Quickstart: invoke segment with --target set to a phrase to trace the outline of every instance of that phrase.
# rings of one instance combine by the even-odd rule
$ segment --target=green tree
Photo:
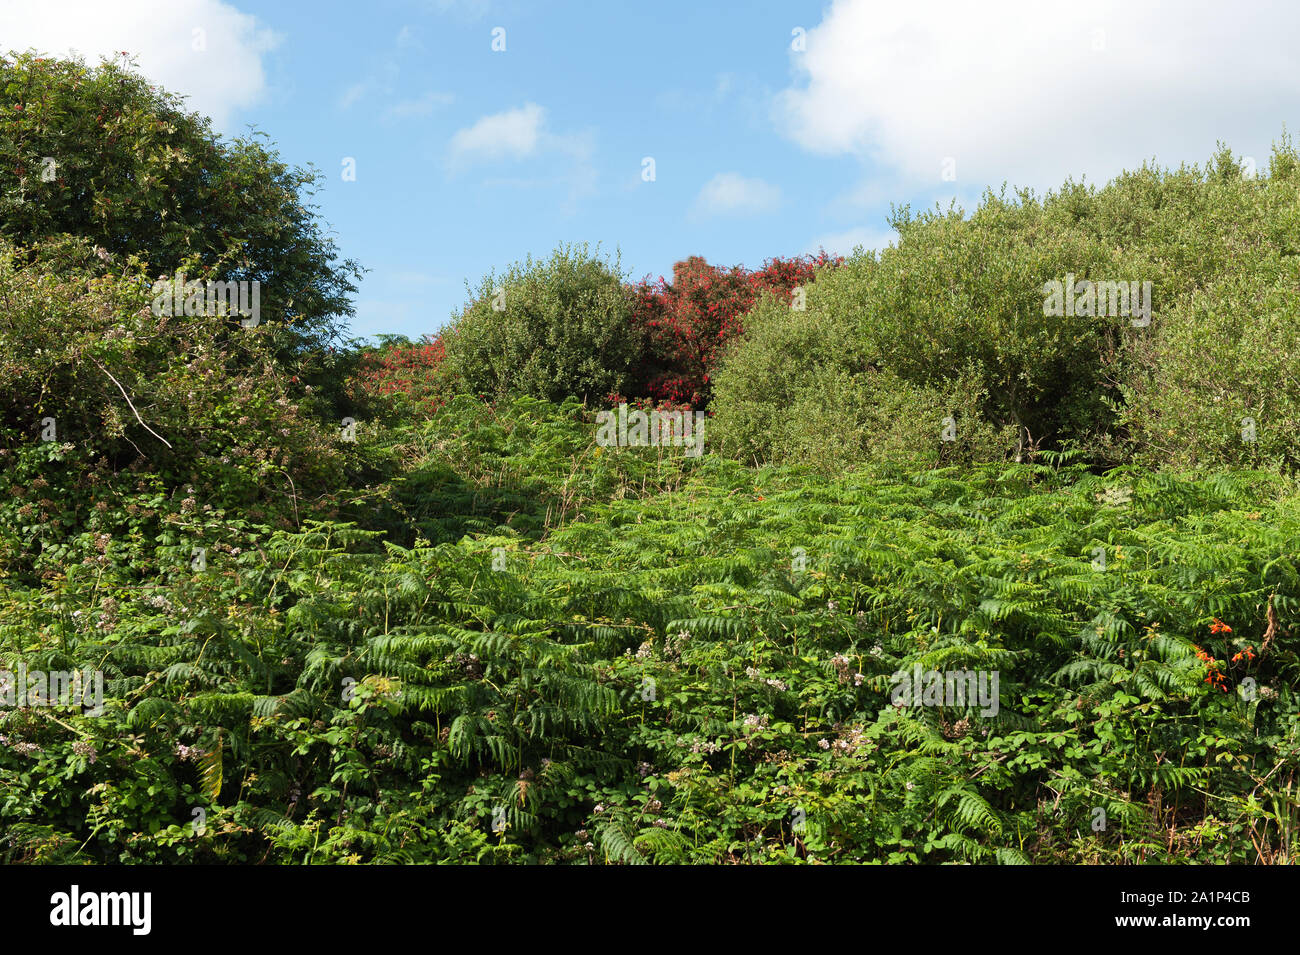
[[[631,296],[617,262],[609,263],[583,245],[558,247],[547,261],[528,259],[510,266],[503,275],[489,274],[471,294],[472,300],[443,335],[446,346],[445,370],[460,390],[488,395],[523,394],[561,402],[567,396],[598,401],[627,387],[630,371],[643,350],[643,337],[631,322]]]
[[[336,243],[325,234],[307,198],[320,186],[320,173],[289,167],[255,136],[227,141],[215,134],[207,118],[184,109],[182,98],[149,84],[143,76],[110,62],[89,68],[82,59],[50,59],[29,51],[0,57],[0,236],[23,248],[73,235],[86,240],[86,246],[74,246],[69,256],[101,267],[132,254],[140,257],[153,280],[185,268],[188,279],[260,281],[262,319],[276,326],[282,363],[307,346],[323,346],[337,340],[361,271],[353,260],[338,261]],[[98,246],[100,263],[90,254]]]

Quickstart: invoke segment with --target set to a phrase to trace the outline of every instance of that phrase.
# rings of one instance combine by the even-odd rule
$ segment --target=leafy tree
[[[736,341],[716,374],[713,424],[718,448],[751,463],[798,462],[830,473],[862,465],[887,463],[925,467],[1003,459],[1015,449],[1015,427],[997,427],[984,416],[989,398],[977,365],[955,366],[945,375],[901,374],[852,318],[865,302],[878,264],[871,254],[853,258],[807,287],[806,309],[794,309],[788,299],[765,296],[746,318],[747,336]]]
[[[471,293],[472,300],[442,334],[447,356],[443,367],[457,389],[483,395],[524,394],[560,402],[568,395],[595,402],[627,388],[630,370],[642,352],[643,336],[631,321],[630,297],[617,262],[609,263],[585,246],[559,246],[547,260],[527,259],[510,267],[500,276],[490,272]]]
[[[701,407],[707,404],[713,393],[712,377],[727,347],[746,332],[746,316],[764,292],[790,301],[795,288],[810,284],[818,270],[839,264],[842,260],[823,253],[816,256],[770,259],[758,270],[710,265],[699,255],[674,263],[671,282],[662,276],[655,282],[643,280],[632,288],[635,324],[646,332],[646,354],[635,370],[631,393],[637,397]]]
[[[353,308],[349,300],[361,271],[352,260],[338,262],[336,242],[324,233],[307,199],[320,184],[320,174],[288,166],[256,137],[224,140],[215,135],[207,118],[185,110],[180,97],[149,85],[141,75],[109,61],[89,68],[82,59],[51,59],[29,51],[0,58],[0,235],[15,245],[28,247],[64,236],[80,237],[112,258],[139,256],[151,281],[184,270],[188,279],[260,281],[262,320],[285,328],[279,355],[283,363],[305,345],[320,348],[333,342]]]
[[[967,452],[999,458],[1007,450],[998,434],[1012,432],[1010,453],[1021,460],[1043,449],[1080,451],[1099,467],[1132,461],[1183,467],[1264,466],[1294,469],[1300,460],[1300,395],[1294,370],[1300,351],[1300,329],[1290,292],[1300,280],[1300,193],[1296,188],[1300,156],[1286,135],[1275,147],[1266,175],[1248,176],[1229,150],[1221,149],[1208,164],[1169,171],[1143,166],[1098,189],[1069,181],[1045,197],[988,193],[971,216],[956,208],[914,215],[904,207],[892,219],[901,241],[876,258],[858,257],[839,269],[822,271],[807,292],[808,316],[762,307],[745,320],[750,332],[730,350],[715,374],[719,429],[745,457],[829,461],[872,457],[871,445],[889,445],[901,425],[901,396],[940,396],[934,404],[969,409],[957,435],[983,435]],[[1067,283],[1071,275],[1078,295],[1086,282],[1139,284],[1141,308],[1130,299],[1127,313],[1111,291],[1076,309],[1053,310],[1048,283]],[[825,427],[846,453],[827,453],[814,436]],[[815,411],[830,400],[847,411],[842,415]],[[792,422],[802,414],[805,439],[792,437]]]

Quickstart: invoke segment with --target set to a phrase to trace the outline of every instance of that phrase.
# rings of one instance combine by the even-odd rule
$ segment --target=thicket
[[[645,333],[645,350],[632,373],[631,396],[669,405],[707,406],[713,391],[711,378],[727,347],[746,332],[747,314],[763,294],[771,295],[792,306],[802,304],[801,289],[812,282],[818,271],[836,266],[842,260],[822,253],[815,256],[770,259],[761,269],[751,271],[739,266],[725,268],[707,263],[701,256],[691,256],[674,264],[671,281],[661,276],[652,283],[647,277],[633,287],[633,323]]]
[[[1294,235],[1300,216],[1296,148],[1284,135],[1265,172],[1252,177],[1225,147],[1207,165],[1165,170],[1144,166],[1100,188],[1070,183],[1044,197],[988,193],[970,216],[957,207],[914,215],[905,207],[891,219],[901,239],[877,257],[869,252],[819,276],[807,291],[807,312],[761,307],[715,376],[717,431],[729,449],[750,459],[806,462],[837,470],[872,461],[1025,460],[1039,449],[1069,450],[1100,467],[1136,462],[1154,467],[1278,467],[1293,470],[1300,454],[1300,326],[1294,305],[1300,266]],[[1044,284],[1072,276],[1081,291],[1083,282],[1151,282],[1151,316],[1111,314],[1100,306],[1086,313],[1047,314]],[[844,414],[791,414],[791,409],[821,404],[836,395]],[[955,418],[955,439],[942,440],[947,417]]]
[[[559,402],[571,395],[594,402],[626,388],[633,364],[642,351],[643,334],[631,321],[631,302],[620,267],[584,245],[558,247],[546,261],[528,258],[509,267],[502,275],[488,274],[471,293],[471,300],[441,335],[447,353],[440,370],[450,378],[452,389],[494,398],[520,393]]]
[[[1102,478],[1037,466],[929,471],[811,483],[803,470],[750,469],[718,457],[691,463],[632,449],[592,449],[589,426],[571,413],[528,402],[497,411],[501,431],[482,431],[483,459],[466,461],[467,439],[441,452],[466,478],[493,473],[516,428],[532,453],[530,495],[571,499],[571,448],[620,462],[567,515],[539,502],[531,526],[502,521],[457,538],[396,543],[356,525],[304,520],[301,529],[237,528],[228,516],[197,508],[156,542],[108,540],[54,583],[6,591],[0,640],[34,669],[100,665],[109,675],[104,717],[30,707],[5,713],[0,761],[9,860],[270,862],[505,861],[1286,862],[1297,822],[1296,613],[1300,512],[1262,472],[1198,481],[1131,471]],[[890,701],[891,676],[914,667],[998,671],[1001,708],[992,716],[977,705],[899,708]],[[453,483],[423,489],[427,512],[455,515],[464,505]],[[459,407],[417,429],[435,447],[461,427]],[[160,569],[143,587],[122,557],[144,548]],[[201,574],[188,562],[192,544],[217,541]],[[193,826],[193,808],[206,812],[202,835]]]
[[[461,391],[489,396],[527,395],[557,401],[569,396],[604,404],[630,400],[656,405],[699,408],[707,405],[712,393],[711,376],[729,345],[745,332],[745,317],[762,295],[774,295],[789,303],[802,302],[801,288],[811,283],[818,272],[836,266],[842,260],[826,255],[771,259],[759,270],[711,265],[696,255],[674,264],[671,280],[646,278],[632,285],[619,268],[586,246],[561,246],[547,260],[516,263],[501,276],[485,275],[465,309],[455,315],[438,340],[448,353],[445,364],[410,382],[411,388],[451,394]]]
[[[401,335],[380,335],[377,345],[359,344],[356,348],[357,361],[349,382],[349,395],[358,408],[363,408],[367,416],[384,415],[411,416],[433,411],[445,397],[446,391],[440,381],[440,368],[446,356],[446,347],[440,335],[426,335],[419,343]]]

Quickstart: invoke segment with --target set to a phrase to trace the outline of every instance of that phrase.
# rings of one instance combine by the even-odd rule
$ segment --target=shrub
[[[1293,471],[1300,466],[1300,311],[1295,274],[1264,287],[1250,275],[1236,274],[1164,312],[1140,363],[1135,364],[1123,385],[1124,408],[1121,416],[1135,459],[1150,465],[1197,469],[1266,467]],[[1294,271],[1279,262],[1279,273]]]
[[[1044,283],[1074,273],[1080,280],[1137,279],[1112,251],[1069,230],[1049,230],[1044,226],[1042,205],[1025,193],[1014,202],[987,193],[979,209],[969,219],[956,209],[912,218],[905,212],[893,221],[902,241],[884,253],[877,268],[869,273],[852,318],[872,360],[912,384],[935,386],[972,373],[984,394],[981,415],[993,428],[1016,428],[1020,454],[1039,441],[1053,442],[1108,427],[1109,413],[1102,399],[1107,360],[1119,338],[1134,331],[1125,317],[1045,315]]]
[[[1078,189],[1048,206],[1049,217],[1107,245],[1121,248],[1124,259],[1152,280],[1157,293],[1151,327],[1132,337],[1108,376],[1120,426],[1104,451],[1109,460],[1136,460],[1159,466],[1211,468],[1264,466],[1295,469],[1300,462],[1300,385],[1295,372],[1300,351],[1300,328],[1294,290],[1300,281],[1300,191],[1300,158],[1289,136],[1275,144],[1266,175],[1248,177],[1230,151],[1222,147],[1208,164],[1163,171],[1146,167],[1123,175],[1093,195]],[[1244,439],[1246,417],[1255,419],[1254,440]]]
[[[969,373],[932,386],[910,382],[873,362],[853,324],[839,319],[840,312],[828,303],[840,301],[856,287],[849,271],[869,272],[875,263],[868,256],[851,263],[834,278],[825,278],[811,290],[819,304],[804,311],[792,310],[786,302],[767,295],[750,316],[749,335],[722,364],[717,377],[713,420],[715,441],[720,449],[750,462],[798,461],[828,473],[867,463],[932,467],[942,463],[1000,459],[1014,442],[1014,433],[1002,433],[982,419],[983,395],[976,375]],[[953,441],[943,441],[946,419],[951,418]]]
[[[445,346],[440,336],[426,336],[422,342],[412,342],[403,336],[383,336],[380,347],[361,349],[358,366],[352,380],[354,393],[359,401],[386,402],[392,406],[394,413],[408,415],[429,413],[439,406],[445,398],[439,382],[438,372],[445,357]]]
[[[1147,167],[1122,175],[1101,190],[1070,182],[1041,200],[1024,191],[1012,198],[988,193],[970,217],[955,209],[915,216],[905,208],[892,219],[902,240],[879,257],[820,273],[808,292],[809,317],[785,316],[765,332],[752,331],[723,362],[716,375],[718,428],[745,457],[790,454],[803,461],[818,457],[817,428],[825,427],[849,448],[867,448],[861,425],[844,434],[834,423],[851,416],[811,411],[818,401],[834,399],[860,421],[892,421],[866,409],[885,407],[879,383],[904,395],[938,394],[955,406],[975,400],[979,454],[1001,455],[1001,432],[1015,432],[1014,454],[1022,458],[1040,448],[1077,447],[1100,465],[1138,459],[1149,463],[1199,467],[1257,465],[1292,468],[1300,458],[1294,368],[1300,331],[1287,291],[1300,281],[1300,194],[1295,190],[1300,158],[1286,136],[1274,149],[1267,177],[1249,178],[1225,148],[1206,166],[1163,171]],[[1044,284],[1070,275],[1077,280],[1151,282],[1153,315],[1149,327],[1135,327],[1128,315],[1046,315]],[[809,440],[789,442],[797,405]],[[1241,440],[1246,417],[1256,419],[1257,441]]]
[[[657,448],[605,448],[596,444],[597,424],[573,397],[558,405],[525,396],[491,404],[469,395],[453,395],[416,427],[404,427],[393,433],[395,452],[408,465],[390,482],[365,495],[380,507],[380,517],[362,507],[358,512],[370,527],[382,527],[392,539],[407,545],[420,536],[435,543],[458,540],[470,532],[539,536],[567,521],[584,520],[592,505],[677,487],[704,460]]]
[[[343,453],[337,435],[312,421],[313,397],[291,398],[292,382],[274,363],[264,326],[228,338],[211,320],[200,316],[155,316],[150,309],[149,284],[138,259],[122,265],[122,275],[53,274],[41,262],[27,267],[11,249],[0,246],[0,454],[14,486],[0,516],[0,523],[22,528],[30,549],[24,560],[57,559],[63,539],[92,523],[140,526],[121,512],[122,495],[135,492],[141,482],[165,496],[182,487],[220,506],[271,505],[271,511],[291,513],[298,499],[333,491],[343,478]]]
[[[634,396],[698,407],[706,406],[712,394],[711,375],[729,343],[744,333],[744,317],[763,292],[787,298],[796,287],[811,282],[817,270],[840,262],[823,253],[815,256],[768,260],[761,270],[751,271],[739,266],[726,268],[710,265],[699,255],[675,263],[672,281],[644,279],[633,288],[634,324],[646,331],[647,353],[636,373],[633,388]]]
[[[617,264],[602,260],[583,246],[561,246],[545,261],[528,258],[499,276],[491,272],[442,336],[446,347],[445,373],[454,379],[459,390],[493,396],[516,394],[562,401],[567,395],[594,401],[627,388],[630,370],[642,351],[642,333],[630,321],[631,301]]]
[[[104,715],[0,706],[0,860],[87,863],[601,862],[1058,863],[1285,862],[1295,821],[1297,634],[1300,568],[1286,545],[1300,534],[1300,500],[1273,500],[1277,482],[1253,474],[1194,481],[1135,470],[1107,479],[1027,465],[810,482],[807,471],[747,468],[706,455],[677,491],[588,504],[585,516],[532,541],[504,533],[403,547],[359,526],[315,521],[215,555],[209,573],[160,572],[147,588],[127,586],[124,559],[152,550],[184,555],[196,522],[228,540],[230,518],[195,515],[164,542],[114,537],[40,589],[0,589],[0,667],[105,670]],[[557,477],[582,440],[570,412],[519,401],[499,428],[482,429],[484,465],[519,448]],[[890,687],[913,668],[997,675],[996,708],[960,701],[898,707]],[[191,827],[194,806],[207,810],[206,832]],[[1100,806],[1110,824],[1090,829]]]
[[[1147,165],[1122,173],[1101,189],[1069,183],[1045,202],[1045,227],[1055,232],[1070,230],[1117,252],[1154,284],[1158,297],[1157,314],[1230,274],[1255,274],[1266,284],[1300,252],[1300,199],[1295,191],[1300,178],[1300,156],[1288,134],[1283,134],[1273,147],[1271,159],[1256,177],[1245,176],[1242,162],[1222,145],[1206,164],[1184,164],[1173,170]]]

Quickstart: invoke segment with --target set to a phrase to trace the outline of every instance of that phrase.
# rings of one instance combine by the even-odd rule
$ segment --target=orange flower
[[[1209,654],[1198,646],[1193,645],[1197,656],[1206,666],[1207,674],[1202,682],[1208,683],[1213,687],[1217,687],[1225,691],[1227,690],[1226,680],[1219,668],[1220,664]]]

